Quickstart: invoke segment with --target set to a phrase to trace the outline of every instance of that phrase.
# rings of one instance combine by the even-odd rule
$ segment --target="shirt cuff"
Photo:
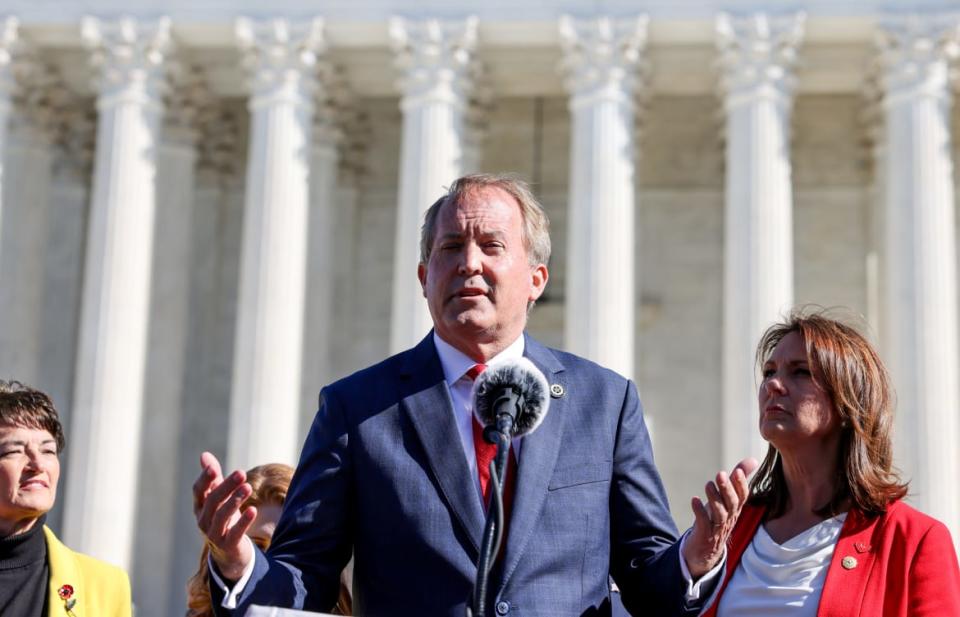
[[[727,555],[726,546],[723,547],[723,553],[717,565],[698,579],[694,581],[683,556],[685,544],[692,529],[688,529],[681,538],[679,556],[681,572],[686,582],[684,600],[687,607],[701,603],[701,590],[710,590],[710,596],[707,601],[702,603],[702,606],[709,606],[714,599],[714,595],[719,591],[720,586],[716,584],[725,567]]]
[[[258,551],[254,549],[254,559],[252,559],[244,570],[240,578],[234,585],[232,589],[228,587],[218,574],[212,558],[208,554],[208,567],[211,577],[214,582],[224,593],[224,597],[221,603],[221,608],[232,609],[237,608],[237,601],[239,596],[243,591],[253,572],[257,556]],[[245,540],[249,542],[251,541],[245,536]]]

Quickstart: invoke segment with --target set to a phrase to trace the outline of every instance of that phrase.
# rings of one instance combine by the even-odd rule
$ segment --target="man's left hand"
[[[725,545],[734,527],[741,510],[749,495],[748,478],[758,466],[758,462],[751,457],[741,461],[729,475],[722,471],[718,473],[714,482],[708,482],[705,488],[707,499],[706,505],[699,497],[692,498],[691,505],[695,519],[693,527],[684,544],[683,558],[693,579],[697,580],[716,566],[722,558]]]

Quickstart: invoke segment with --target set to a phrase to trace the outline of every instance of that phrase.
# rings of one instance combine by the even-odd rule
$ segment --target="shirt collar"
[[[445,341],[434,331],[433,340],[438,353],[446,382],[451,385],[457,382],[472,367],[478,363],[456,348]],[[508,360],[522,357],[525,349],[525,338],[522,334],[505,349],[485,363],[488,366]]]

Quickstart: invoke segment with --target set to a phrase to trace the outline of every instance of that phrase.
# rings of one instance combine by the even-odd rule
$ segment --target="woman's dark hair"
[[[893,393],[888,374],[877,353],[866,339],[852,327],[826,316],[822,310],[815,311],[797,310],[784,322],[773,325],[764,334],[758,346],[756,356],[758,365],[762,366],[780,342],[789,334],[796,332],[801,336],[812,373],[826,392],[841,422],[841,430],[837,489],[831,500],[816,512],[824,517],[838,514],[847,500],[869,516],[882,513],[890,502],[903,497],[907,491],[907,483],[901,480],[892,463]],[[775,447],[771,444],[764,460],[751,482],[751,501],[768,507],[768,517],[775,518],[785,512],[788,496],[781,458]]]
[[[56,441],[58,455],[62,452],[65,445],[65,439],[62,426],[59,417],[52,400],[47,394],[17,381],[8,381],[0,380],[0,427],[18,427],[47,430]]]

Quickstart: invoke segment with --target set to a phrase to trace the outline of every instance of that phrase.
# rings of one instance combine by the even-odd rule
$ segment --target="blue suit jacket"
[[[431,335],[416,347],[328,386],[321,392],[319,409],[308,436],[269,553],[257,555],[254,571],[240,598],[239,615],[250,603],[327,611],[337,600],[339,573],[354,552],[354,605],[356,614],[382,616],[413,615],[462,617],[473,585],[484,523],[483,507],[463,451],[450,396]],[[541,427],[523,439],[510,528],[502,560],[492,575],[488,614],[550,617],[611,614],[608,577],[611,573],[622,591],[624,603],[635,615],[684,615],[698,612],[683,606],[683,586],[675,529],[653,457],[635,386],[623,377],[576,356],[547,348],[527,337],[525,355],[541,369],[551,384],[562,384],[565,394],[553,400]]]

